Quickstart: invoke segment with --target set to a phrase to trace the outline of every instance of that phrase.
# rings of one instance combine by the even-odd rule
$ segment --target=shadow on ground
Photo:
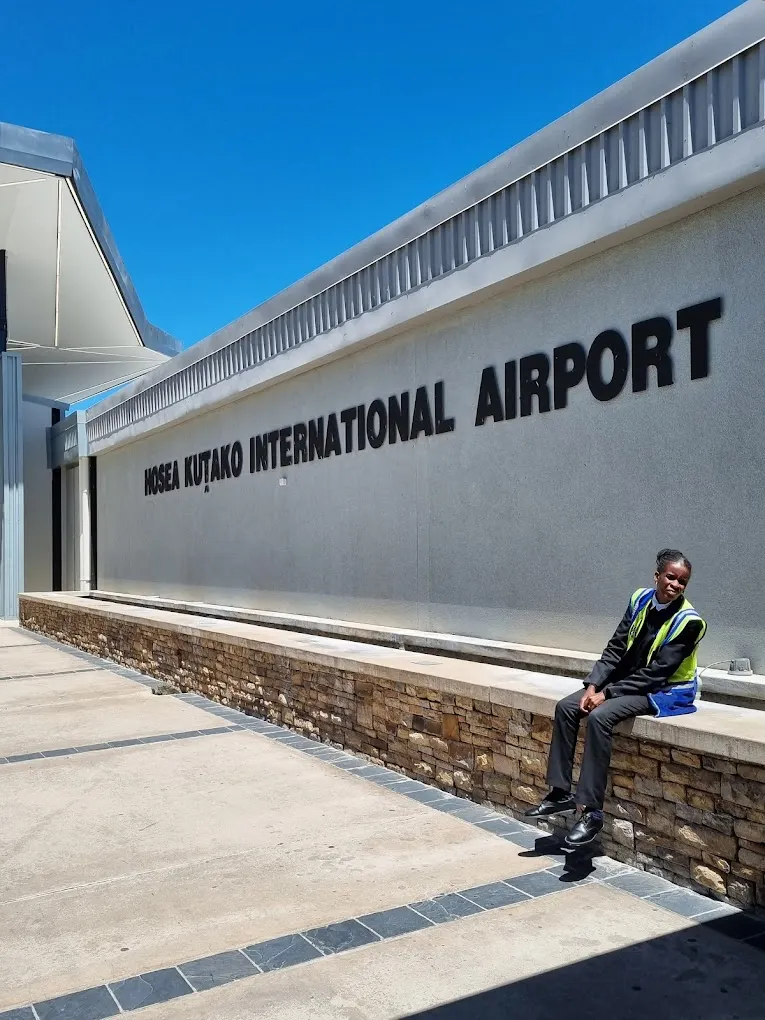
[[[690,922],[684,930],[559,968],[551,957],[548,971],[408,1016],[406,1020],[594,1020],[756,1020],[765,1020],[765,934],[750,938],[763,928],[763,920],[743,913],[702,923]],[[568,855],[559,867],[560,882],[583,882],[596,870],[591,857],[603,851],[590,848]],[[560,835],[538,839],[533,848],[520,854],[525,857],[561,856]],[[513,947],[508,945],[508,956],[513,955]]]
[[[711,925],[697,925],[687,930],[558,969],[411,1015],[407,1020],[552,1020],[559,1017],[568,1020],[709,1020],[762,1020],[765,1015],[765,954],[748,945],[736,942],[708,929]]]

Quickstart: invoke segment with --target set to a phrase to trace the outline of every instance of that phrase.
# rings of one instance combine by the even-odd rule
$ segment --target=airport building
[[[759,374],[765,340],[765,2],[752,0],[202,342],[184,351],[147,321],[71,141],[3,125],[0,131],[0,339],[2,346],[2,614],[13,617],[19,591],[90,589],[136,600],[158,599],[540,646],[599,651],[635,587],[650,583],[654,553],[662,546],[679,546],[695,564],[691,597],[710,624],[702,661],[749,657],[756,672],[765,672],[761,593],[765,586],[765,388]],[[130,379],[127,386],[83,412],[65,413],[80,398]]]

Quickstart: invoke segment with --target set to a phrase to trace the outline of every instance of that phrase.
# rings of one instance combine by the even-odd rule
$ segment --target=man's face
[[[667,564],[662,571],[655,572],[655,579],[657,598],[660,603],[667,604],[673,601],[684,593],[690,578],[690,572],[686,566],[680,562]]]

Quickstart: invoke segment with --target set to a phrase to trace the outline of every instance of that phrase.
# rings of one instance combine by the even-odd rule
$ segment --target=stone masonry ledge
[[[89,596],[112,603],[160,609],[287,630],[297,633],[306,633],[437,655],[444,655],[559,676],[582,678],[586,677],[599,656],[590,652],[474,637],[466,635],[373,625],[345,620],[241,607],[236,607],[151,596],[95,590]],[[765,675],[733,676],[725,670],[705,667],[703,681],[705,693],[746,702],[765,703]]]
[[[582,685],[570,677],[392,648],[227,620],[211,618],[141,606],[119,604],[76,593],[38,593],[20,596],[20,613],[23,626],[37,608],[44,612],[46,606],[112,624],[136,624],[185,636],[195,642],[220,642],[349,674],[356,674],[480,701],[549,718],[553,717],[556,701]],[[661,720],[645,716],[621,725],[617,731],[633,738],[752,765],[765,766],[765,712],[704,702],[693,715]]]

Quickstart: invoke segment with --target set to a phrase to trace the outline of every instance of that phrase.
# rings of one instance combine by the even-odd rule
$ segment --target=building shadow
[[[718,921],[692,925],[686,929],[555,969],[553,959],[538,962],[545,972],[407,1016],[406,1020],[666,1020],[763,1020],[765,1016],[765,948],[726,936]],[[512,966],[513,957],[523,960],[523,947],[507,945],[508,966]]]

